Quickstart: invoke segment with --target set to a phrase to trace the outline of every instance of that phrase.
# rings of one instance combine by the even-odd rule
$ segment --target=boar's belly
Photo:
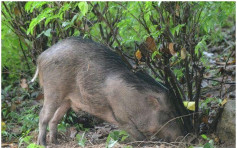
[[[78,112],[80,110],[84,111],[88,113],[104,120],[115,125],[118,125],[117,121],[115,119],[113,112],[108,104],[104,102],[101,102],[100,104],[88,101],[91,100],[92,100],[92,98],[88,98],[80,97],[81,96],[71,94],[69,97],[71,101],[71,107],[74,111]]]

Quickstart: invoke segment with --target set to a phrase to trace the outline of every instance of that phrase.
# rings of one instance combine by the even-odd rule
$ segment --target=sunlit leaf
[[[206,140],[209,138],[204,134],[202,134],[201,137]]]
[[[49,29],[45,31],[44,34],[45,36],[49,37],[51,32],[51,29]]]
[[[135,54],[135,55],[137,59],[137,60],[141,60],[142,56],[142,55],[140,50],[137,50]]]
[[[195,102],[193,101],[183,101],[184,106],[189,110],[194,111],[195,111]]]
[[[221,102],[221,106],[224,106],[227,102],[227,98],[226,98]]]
[[[87,2],[80,2],[78,5],[83,15],[84,17],[85,15],[88,11],[88,6]]]

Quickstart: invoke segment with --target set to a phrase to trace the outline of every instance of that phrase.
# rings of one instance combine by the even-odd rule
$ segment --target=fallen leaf
[[[227,102],[227,98],[226,98],[221,102],[221,106],[224,106]]]
[[[203,116],[202,118],[202,122],[206,124],[208,124],[208,116]]]
[[[227,65],[234,65],[235,64],[235,60],[228,62]],[[225,65],[227,63],[225,62],[216,62],[217,65]]]
[[[15,144],[13,143],[2,143],[1,146],[2,147],[15,148],[19,147]]]
[[[162,144],[158,147],[161,148],[166,148],[168,147],[164,144]]]
[[[20,84],[21,88],[26,89],[27,91],[28,87],[27,81],[24,77],[22,80],[21,78],[21,83]]]
[[[138,49],[135,54],[136,57],[138,61],[140,61],[142,57],[141,51]]]
[[[213,53],[209,53],[205,51],[203,53],[206,57],[211,58],[215,55]]]
[[[209,85],[208,81],[204,80],[201,82],[202,89],[203,88],[204,88],[208,86]]]
[[[82,23],[83,22],[79,20],[79,21],[76,22],[77,27],[80,27]]]
[[[236,60],[235,59],[230,62],[227,63],[234,65],[236,64]]]
[[[177,54],[176,53],[174,49],[174,43],[169,43],[168,47],[171,54],[173,55]]]
[[[89,27],[87,24],[87,22],[84,27],[84,29],[87,33],[88,32],[90,28]]]
[[[20,10],[16,7],[14,9],[14,13],[15,15],[19,15],[20,14]]]
[[[209,93],[205,95],[207,96],[205,97],[211,97],[213,95]]]
[[[6,130],[6,126],[5,122],[1,121],[1,130],[4,131]]]
[[[178,5],[176,5],[176,11],[175,9],[176,14],[175,12],[176,16],[179,16],[180,6]]]
[[[224,74],[225,70],[222,66],[221,68],[220,68],[218,73]]]
[[[44,94],[40,93],[36,98],[37,99],[34,99],[38,101],[43,99],[44,98]]]
[[[21,101],[19,100],[14,101],[15,104],[21,104]]]
[[[102,134],[94,133],[93,133],[91,137],[92,139],[97,140],[101,137],[102,137]]]
[[[185,59],[186,57],[186,51],[187,53],[186,48],[182,48],[181,51],[181,59]]]
[[[16,109],[16,104],[14,103],[12,103],[10,109],[11,111],[15,111]]]
[[[79,132],[77,131],[76,127],[71,127],[69,128],[70,138],[75,138],[77,133]]]
[[[220,142],[218,137],[217,137],[214,139],[215,143],[219,143]]]
[[[150,36],[146,38],[146,42],[148,50],[153,51],[157,50],[156,49],[156,47],[155,40],[151,37]]]

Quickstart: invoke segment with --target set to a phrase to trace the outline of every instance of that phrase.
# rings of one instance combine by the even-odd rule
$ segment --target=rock
[[[228,100],[228,101],[224,107],[224,108],[223,112],[219,120],[217,127],[216,133],[219,137],[222,140],[220,141],[235,143],[236,131],[236,101],[234,100]]]

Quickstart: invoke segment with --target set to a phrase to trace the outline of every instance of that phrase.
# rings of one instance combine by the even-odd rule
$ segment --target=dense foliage
[[[171,88],[173,95],[175,95],[174,103],[181,104],[183,100],[195,101],[196,105],[195,110],[198,111],[198,105],[201,89],[201,84],[204,72],[211,67],[207,64],[207,59],[203,56],[203,52],[213,45],[217,44],[224,39],[223,28],[229,28],[235,25],[235,2],[34,2],[2,2],[2,38],[2,87],[5,88],[10,85],[16,86],[17,82],[22,78],[30,79],[35,71],[36,59],[39,54],[58,41],[67,37],[74,36],[82,36],[104,44],[117,52],[123,59],[134,71],[145,70],[157,80],[165,83],[167,87]],[[187,113],[182,105],[177,105],[177,110],[182,114]],[[190,125],[189,129],[193,128]]]

